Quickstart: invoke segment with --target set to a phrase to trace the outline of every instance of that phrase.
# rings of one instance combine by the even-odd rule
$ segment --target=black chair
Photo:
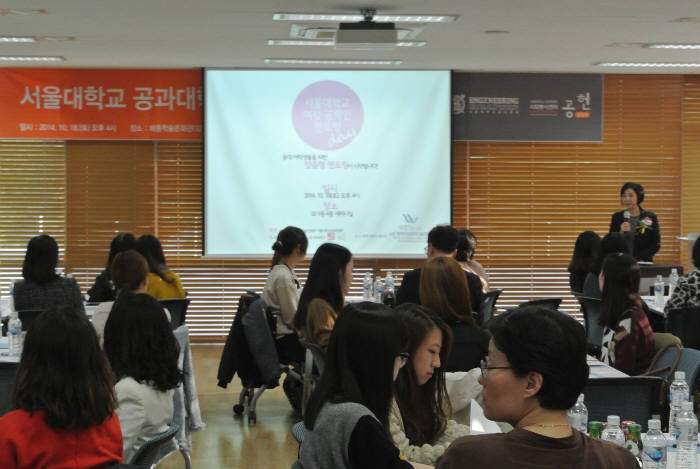
[[[315,385],[324,369],[325,359],[325,352],[322,347],[317,344],[311,343],[300,339],[300,343],[305,350],[305,360],[302,377],[303,388],[301,412],[304,417],[306,405]]]
[[[489,291],[485,294],[478,314],[479,318],[479,323],[483,325],[492,317],[496,302],[498,298],[503,291],[502,289],[497,289]]]
[[[33,322],[44,310],[20,310],[16,312],[18,313],[18,317],[22,323],[22,330],[27,331],[29,327]]]
[[[546,308],[557,311],[559,306],[563,300],[560,298],[543,298],[541,299],[537,299],[524,302],[519,305],[519,307],[532,306],[537,306]]]
[[[132,457],[128,464],[146,467],[150,467],[158,462],[159,451],[162,447],[170,442],[175,436],[179,428],[176,424],[171,424],[168,430],[154,437],[143,444]]]
[[[700,349],[700,307],[695,307],[691,308],[670,309],[667,317],[667,331],[680,338],[684,347],[696,349]]]
[[[185,323],[185,319],[188,306],[190,302],[190,298],[167,299],[160,300],[160,304],[170,312],[172,329],[176,329]]]
[[[17,363],[0,362],[0,417],[6,413],[11,409],[12,403],[11,404],[13,390],[14,388],[15,376],[18,365]]]
[[[653,415],[662,413],[659,399],[663,379],[655,376],[639,376],[637,377],[603,378],[589,379],[584,391],[584,402],[588,410],[588,421],[606,421],[608,415],[619,415],[622,421],[632,420],[642,425],[642,431],[647,432],[647,422]]]
[[[599,355],[601,347],[603,332],[603,327],[597,323],[601,313],[601,300],[598,298],[584,296],[584,294],[572,293],[580,303],[584,318],[584,325],[586,330],[587,344],[589,352],[594,355]]]

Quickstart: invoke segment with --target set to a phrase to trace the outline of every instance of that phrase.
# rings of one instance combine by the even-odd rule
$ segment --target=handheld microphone
[[[630,212],[627,210],[625,210],[623,214],[623,216],[625,220],[629,220],[630,218]]]

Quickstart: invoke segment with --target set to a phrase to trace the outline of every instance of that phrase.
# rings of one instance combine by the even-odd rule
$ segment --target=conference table
[[[611,366],[604,363],[589,354],[587,357],[587,363],[589,366],[589,379],[606,378],[622,378],[630,376],[621,371],[616,369]]]

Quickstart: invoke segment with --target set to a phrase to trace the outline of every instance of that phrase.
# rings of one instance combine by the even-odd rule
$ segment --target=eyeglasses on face
[[[401,362],[400,366],[403,367],[407,362],[409,358],[409,353],[407,352],[402,352],[398,354],[399,358],[400,356]]]
[[[480,362],[480,366],[481,374],[483,379],[486,379],[487,375],[487,370],[506,369],[511,369],[514,367],[510,366],[489,366],[487,361],[482,359]]]

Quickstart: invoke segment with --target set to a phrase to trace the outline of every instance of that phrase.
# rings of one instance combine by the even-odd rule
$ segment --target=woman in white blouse
[[[122,293],[117,299],[106,323],[104,333],[104,349],[117,380],[115,391],[118,403],[117,411],[121,427],[124,445],[124,461],[128,462],[145,442],[168,429],[173,419],[173,390],[182,382],[182,372],[178,367],[179,346],[162,307],[156,299],[147,294]]]

